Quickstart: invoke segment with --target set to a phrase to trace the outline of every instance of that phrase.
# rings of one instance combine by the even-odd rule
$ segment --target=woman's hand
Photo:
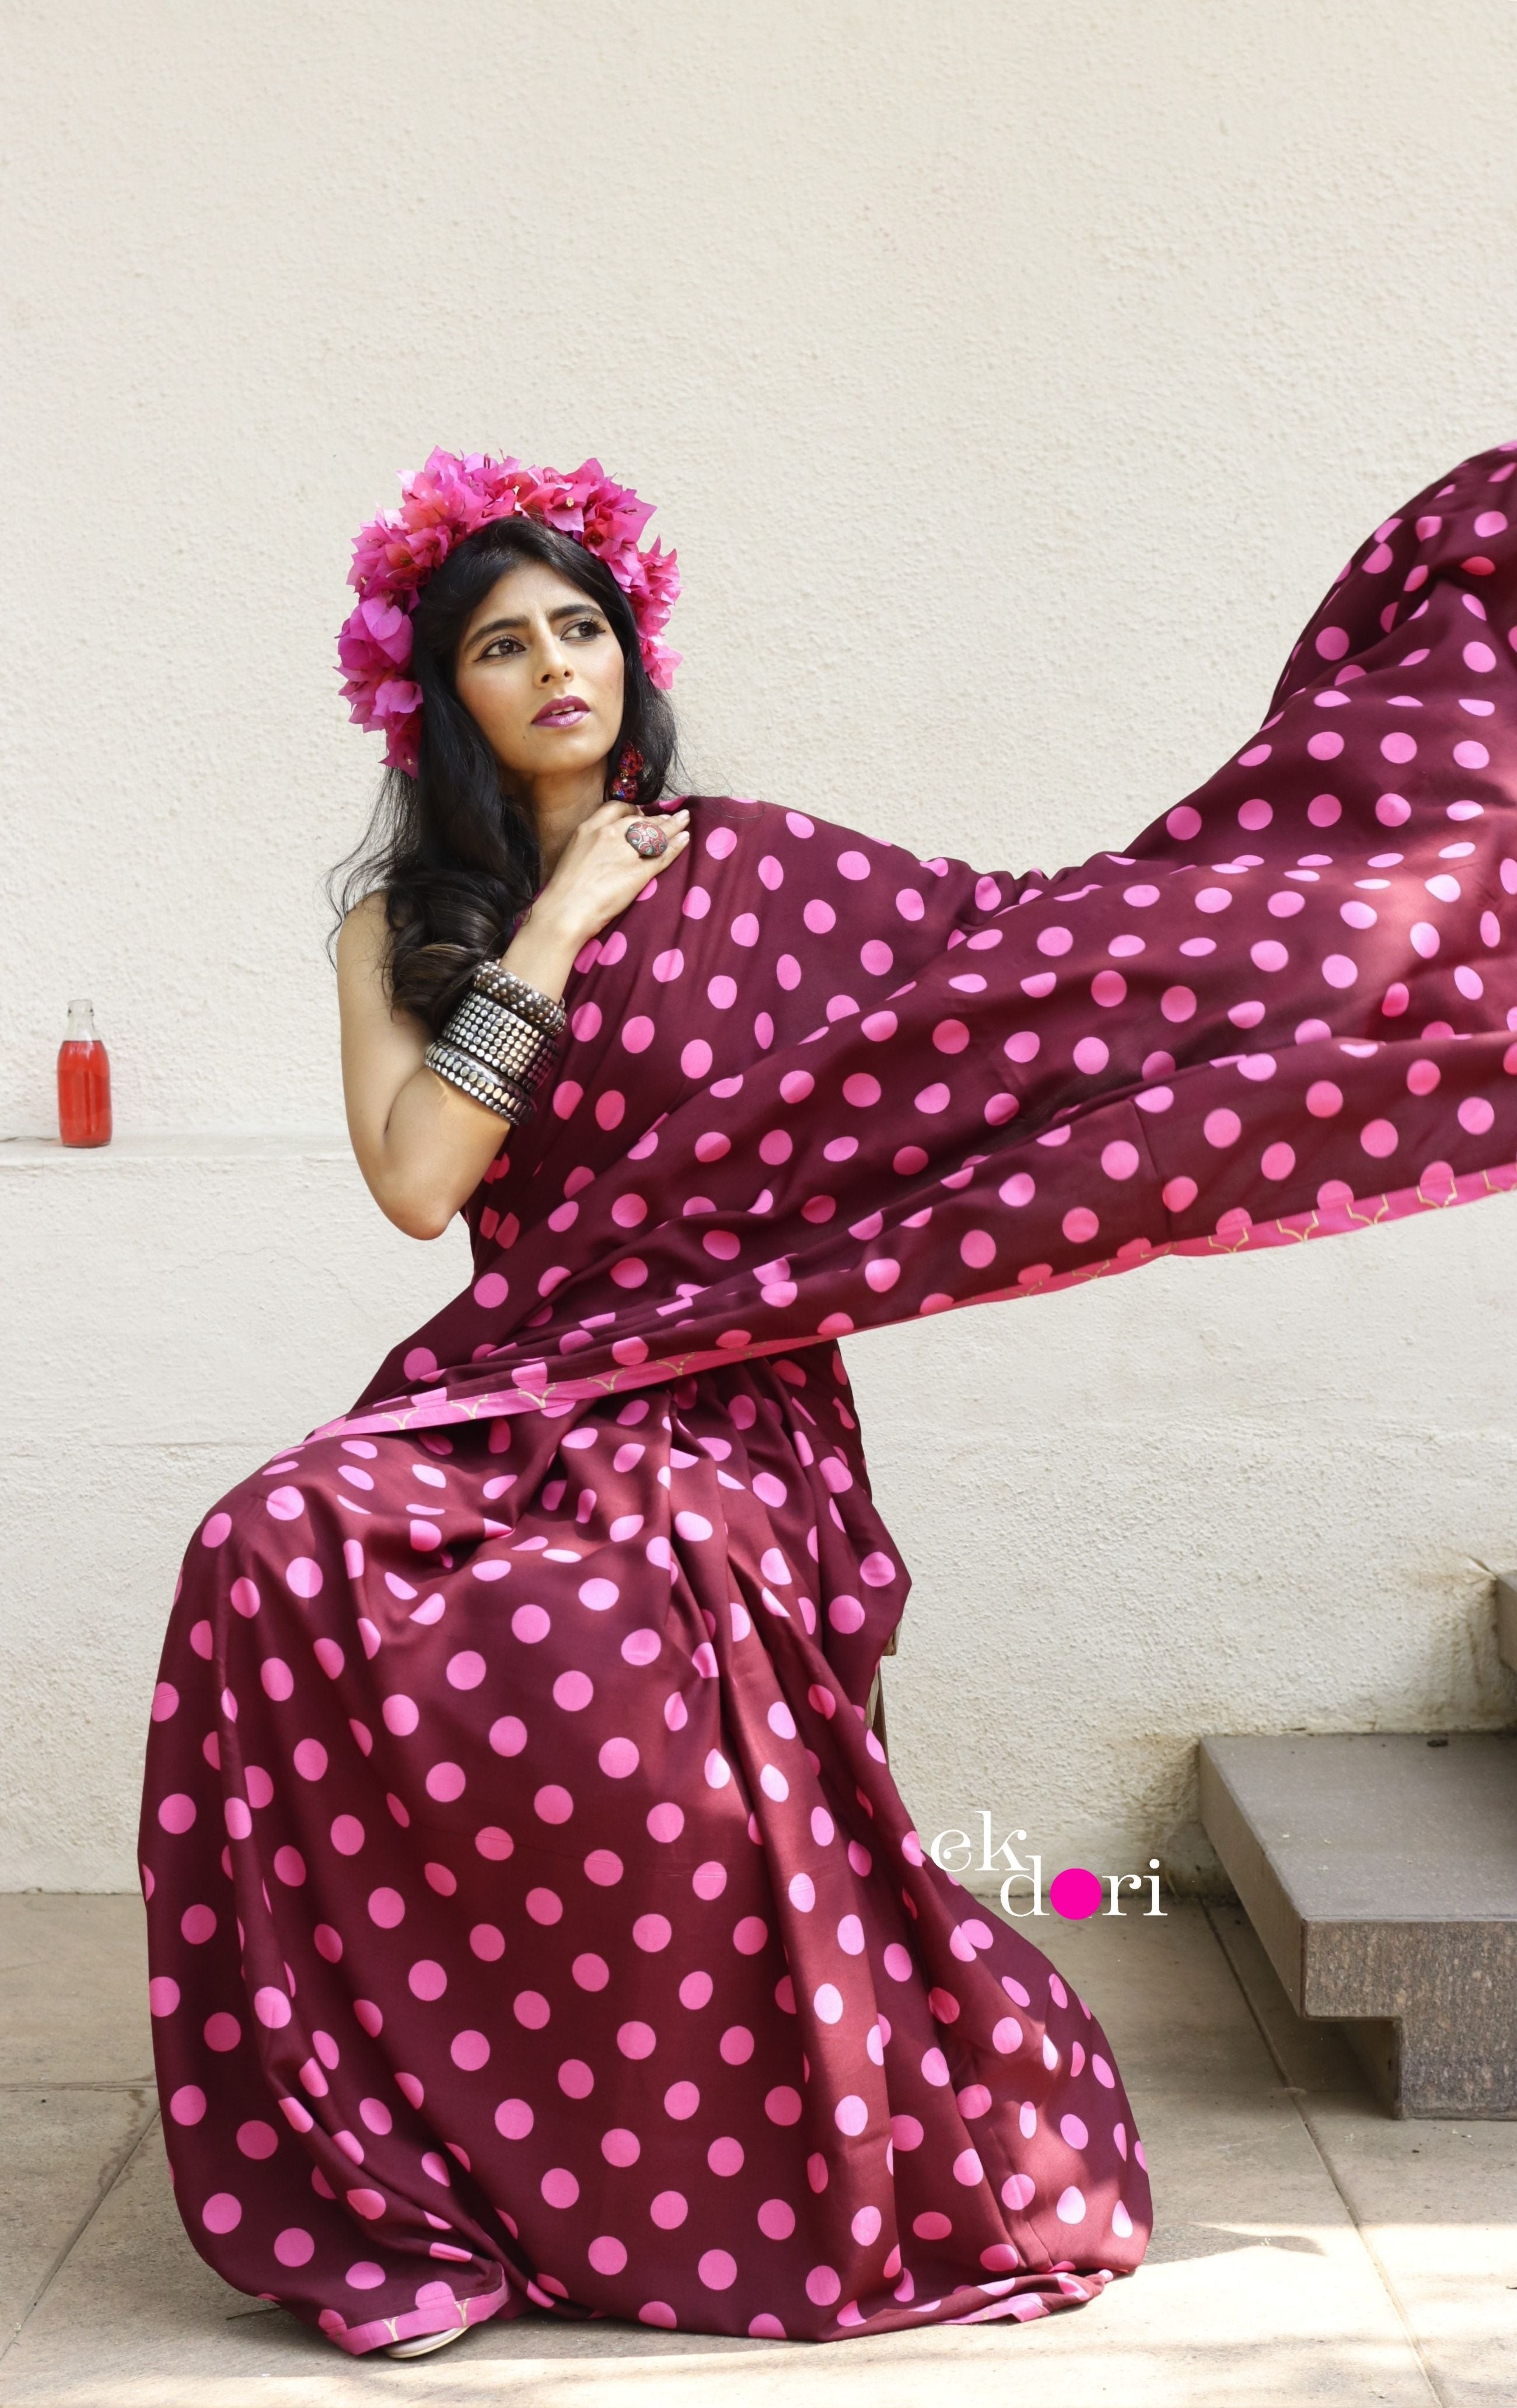
[[[351,1140],[361,1171],[382,1212],[406,1233],[423,1240],[442,1234],[506,1141],[510,1124],[425,1068],[423,1058],[431,1032],[408,1011],[392,1010],[382,976],[390,940],[382,897],[375,896],[351,911],[338,937],[337,962],[344,1089]],[[546,995],[561,997],[579,951],[687,847],[689,812],[683,810],[658,817],[671,838],[664,855],[649,861],[635,853],[622,832],[636,812],[619,800],[600,806],[577,827],[502,960],[507,968]]]
[[[656,860],[647,860],[625,840],[628,822],[644,816],[629,802],[605,802],[574,830],[524,924],[546,924],[571,945],[571,957],[642,892],[644,886],[680,858],[690,839],[690,811],[660,811],[654,824],[667,835],[670,843]]]

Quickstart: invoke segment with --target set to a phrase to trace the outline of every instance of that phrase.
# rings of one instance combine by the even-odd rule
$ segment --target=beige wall
[[[674,628],[692,782],[770,796],[988,867],[1055,866],[1132,835],[1252,729],[1293,637],[1353,542],[1462,453],[1515,434],[1517,16],[1506,2],[1184,0],[581,5],[21,6],[5,12],[7,650],[0,1137],[50,1126],[50,1065],[68,996],[92,992],[114,1054],[119,1127],[162,1142],[70,1162],[0,1144],[0,1257],[15,1288],[5,1386],[18,1533],[1,1601],[15,1772],[0,1882],[124,1883],[144,1702],[179,1546],[209,1493],[351,1396],[389,1341],[464,1276],[458,1240],[412,1249],[379,1224],[338,1147],[340,1104],[318,881],[365,815],[378,752],[346,722],[331,664],[351,534],[435,441],[571,465],[591,451],[654,499],[687,580]],[[1192,1743],[1203,1730],[1510,1720],[1517,1695],[1495,1662],[1483,1565],[1516,1561],[1514,1207],[1504,1202],[1303,1254],[1185,1266],[860,1342],[852,1351],[882,1500],[919,1580],[890,1686],[893,1755],[924,1830],[988,1806],[1058,1861],[1140,1865],[1184,1826]]]

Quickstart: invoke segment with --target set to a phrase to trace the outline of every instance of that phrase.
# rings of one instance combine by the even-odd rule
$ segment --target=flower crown
[[[675,552],[664,553],[660,540],[639,552],[637,539],[654,509],[606,476],[594,458],[569,474],[476,453],[461,456],[435,449],[422,468],[403,480],[401,508],[367,523],[355,541],[350,581],[361,597],[338,634],[338,658],[352,721],[386,735],[385,765],[417,775],[422,689],[405,674],[412,655],[412,611],[421,590],[456,544],[488,523],[522,515],[568,536],[607,565],[629,600],[646,671],[654,686],[667,689],[680,657],[659,639],[680,588]]]

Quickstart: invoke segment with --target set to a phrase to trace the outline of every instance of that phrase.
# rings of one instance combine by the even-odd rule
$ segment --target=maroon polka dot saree
[[[838,1336],[1191,1254],[1293,1243],[1501,1191],[1517,1181],[1516,545],[1504,507],[1517,446],[1471,460],[1375,531],[1306,628],[1258,734],[1206,785],[1126,846],[1052,875],[982,873],[762,803],[696,797],[688,853],[578,958],[555,1088],[470,1199],[471,1285],[387,1359],[352,1410],[241,1484],[189,1546],[155,1696],[142,1828],[159,2083],[180,2211],[196,2247],[235,2286],[284,2303],[351,2353],[497,2314],[625,2318],[683,2330],[830,2341],[932,2320],[1023,2319],[1078,2304],[1140,2262],[1152,2217],[1141,2143],[1101,2025],[1037,1949],[927,1859],[864,1713],[908,1581],[872,1502]]]

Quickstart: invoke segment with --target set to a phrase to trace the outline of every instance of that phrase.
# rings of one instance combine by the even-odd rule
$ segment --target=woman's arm
[[[412,1013],[392,1009],[383,978],[390,939],[382,896],[371,896],[348,914],[338,934],[336,959],[344,1092],[350,1136],[362,1174],[382,1212],[408,1235],[425,1240],[439,1236],[473,1191],[505,1140],[509,1124],[426,1068],[422,1060],[431,1032]],[[594,811],[577,830],[503,959],[506,968],[548,996],[561,997],[579,950],[629,904],[647,881],[675,859],[688,842],[688,813],[670,813],[663,823],[671,833],[667,852],[654,864],[635,855],[621,834],[631,807],[612,802]]]

